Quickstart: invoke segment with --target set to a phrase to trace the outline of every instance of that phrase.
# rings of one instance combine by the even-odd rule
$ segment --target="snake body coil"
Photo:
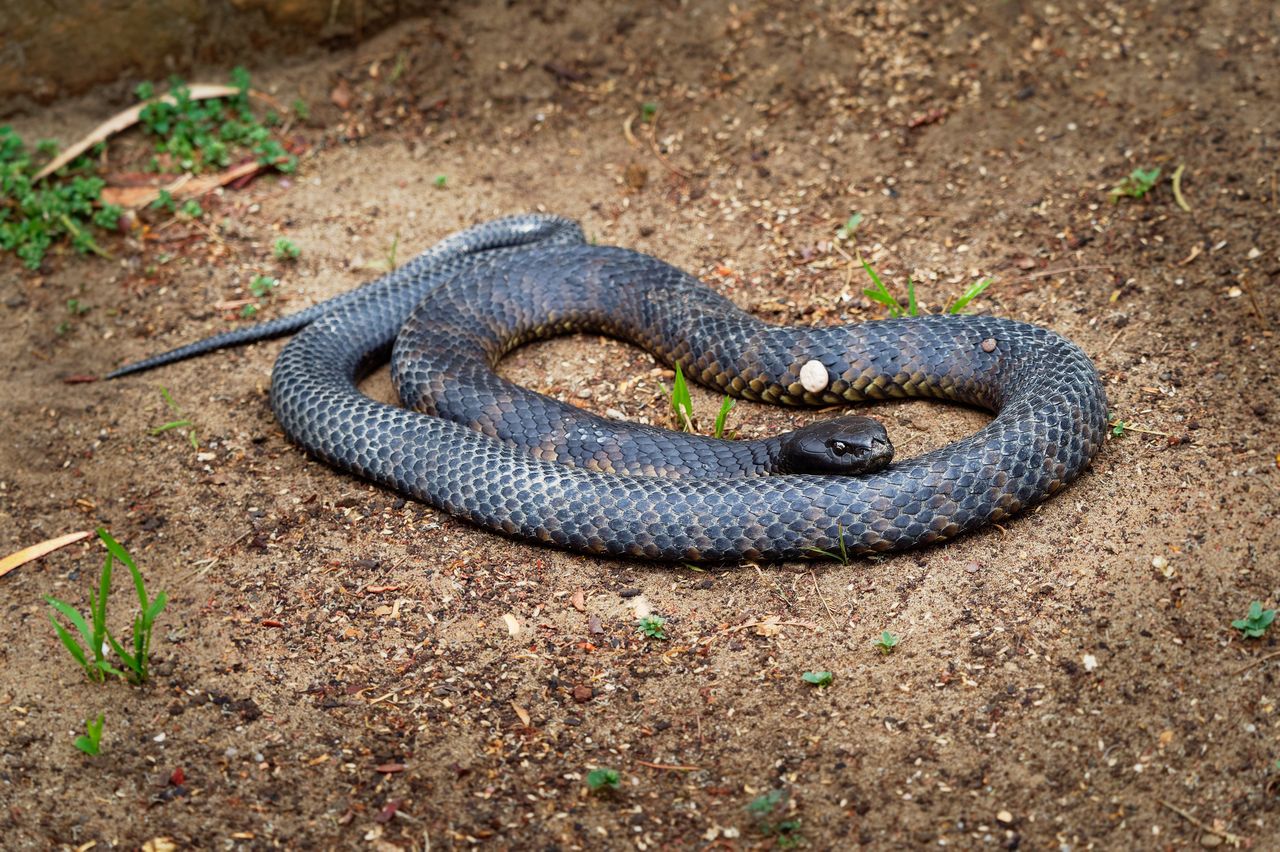
[[[862,553],[893,550],[952,537],[1041,501],[1078,476],[1103,443],[1107,402],[1096,370],[1081,349],[1048,329],[988,316],[921,316],[837,327],[791,328],[766,325],[666,264],[625,250],[584,246],[576,224],[558,217],[526,216],[494,221],[454,235],[395,273],[307,312],[309,324],[283,348],[272,375],[271,404],[287,435],[326,462],[497,531],[583,552],[684,560],[803,557],[816,551]],[[703,382],[748,398],[801,406],[913,396],[951,400],[994,410],[995,418],[974,435],[940,449],[863,476],[781,475],[729,479],[620,475],[545,460],[449,420],[376,402],[359,392],[355,382],[374,361],[385,356],[415,304],[427,297],[418,315],[441,318],[479,354],[458,361],[475,366],[492,415],[510,407],[486,373],[501,350],[544,329],[595,328],[632,337]],[[115,376],[246,340],[246,332],[232,332],[120,370]],[[798,373],[815,358],[825,366],[829,384],[817,395],[804,390]],[[397,365],[397,382],[421,388],[438,380]],[[287,317],[248,339],[294,330]],[[567,289],[586,299],[586,308],[561,304]],[[458,318],[476,304],[471,327]],[[506,311],[504,323],[485,321]]]

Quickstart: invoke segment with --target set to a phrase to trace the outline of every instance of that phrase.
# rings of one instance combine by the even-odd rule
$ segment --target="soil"
[[[1277,7],[1267,2],[917,4],[748,2],[511,4],[487,0],[403,23],[354,49],[252,68],[259,86],[312,104],[308,123],[290,131],[310,146],[296,177],[268,177],[206,199],[206,227],[179,223],[105,241],[115,261],[55,252],[37,274],[2,258],[0,551],[103,524],[135,554],[153,590],[168,591],[148,685],[88,684],[52,634],[44,594],[85,604],[103,552],[90,538],[6,575],[0,639],[0,829],[9,848],[185,846],[565,849],[926,847],[1063,849],[1270,846],[1277,831],[1280,667],[1274,635],[1246,640],[1230,621],[1280,598],[1280,407],[1275,403],[1280,264],[1280,36]],[[579,217],[595,239],[660,255],[772,322],[830,323],[883,317],[848,256],[855,243],[899,294],[911,275],[926,310],[937,310],[982,275],[997,278],[974,308],[1058,329],[1095,358],[1122,430],[1078,482],[1034,511],[942,545],[877,559],[692,567],[586,558],[502,538],[324,467],[283,438],[265,399],[278,340],[111,383],[65,383],[234,325],[254,273],[282,279],[260,316],[277,316],[349,289],[461,226],[531,208]],[[666,424],[665,368],[629,344],[573,337],[523,348],[503,365],[507,376],[592,409]],[[974,430],[982,413],[917,402],[874,407],[906,457]],[[13,121],[22,134],[72,140],[128,102],[120,85]],[[1143,198],[1111,202],[1107,192],[1135,167],[1180,168],[1181,210],[1166,179]],[[815,416],[739,403],[730,425],[754,437]],[[106,714],[102,755],[86,759],[71,741],[98,712]],[[122,633],[134,611],[127,578],[118,573],[111,620]],[[619,772],[618,789],[590,792],[586,774],[600,767]],[[666,617],[666,641],[637,632],[643,611]],[[194,428],[198,451],[173,421],[161,385]],[[865,217],[852,242],[838,243],[835,230],[856,210]],[[294,265],[271,258],[279,235],[302,248]],[[697,391],[698,417],[709,424],[720,400]],[[884,629],[902,637],[892,654],[874,646]],[[801,679],[808,670],[834,674],[827,689]]]

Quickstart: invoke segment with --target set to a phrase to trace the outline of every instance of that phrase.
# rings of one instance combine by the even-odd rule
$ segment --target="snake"
[[[411,261],[362,287],[289,316],[213,336],[114,370],[112,379],[229,346],[294,332],[273,367],[269,404],[290,440],[326,463],[496,532],[582,553],[674,561],[769,561],[881,553],[940,542],[1010,516],[1055,494],[1083,473],[1105,440],[1107,401],[1099,373],[1083,349],[1050,329],[1010,319],[981,315],[924,315],[815,327],[774,326],[744,311],[688,274],[648,255],[616,247],[589,245],[575,221],[547,214],[526,214],[484,222],[451,235]],[[527,414],[527,401],[492,372],[501,356],[530,339],[567,331],[596,331],[631,339],[703,384],[743,398],[793,406],[824,406],[925,397],[986,409],[993,419],[969,437],[912,458],[888,462],[887,435],[861,421],[803,427],[791,443],[819,469],[792,473],[790,460],[724,477],[700,468],[626,467],[619,473],[614,458],[652,441],[602,437],[596,420],[561,421],[585,440],[585,456],[566,458],[565,438],[526,437],[536,422],[559,416]],[[359,390],[359,380],[393,355],[393,381],[415,409],[376,401]],[[434,346],[441,371],[428,373],[413,360]],[[841,456],[857,456],[853,469],[830,472],[820,466]],[[810,380],[815,361],[826,377],[818,390]]]

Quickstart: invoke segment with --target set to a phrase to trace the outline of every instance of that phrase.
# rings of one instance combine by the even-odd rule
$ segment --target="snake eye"
[[[850,445],[845,441],[838,439],[834,439],[828,442],[828,447],[836,456],[843,456],[850,452]]]

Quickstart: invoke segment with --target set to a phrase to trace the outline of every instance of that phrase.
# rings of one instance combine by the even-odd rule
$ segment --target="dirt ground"
[[[312,104],[301,170],[208,199],[210,231],[186,225],[110,240],[115,262],[55,252],[38,274],[2,258],[0,552],[101,523],[127,545],[170,602],[157,631],[156,676],[148,686],[88,685],[53,636],[42,595],[85,602],[102,554],[88,539],[0,579],[0,827],[6,848],[132,848],[164,836],[180,847],[599,848],[1097,848],[1276,847],[1280,756],[1276,638],[1244,640],[1230,625],[1254,601],[1280,600],[1280,407],[1274,402],[1280,271],[1280,14],[1271,2],[1006,3],[505,3],[487,0],[406,22],[352,50],[251,67],[259,86]],[[226,352],[114,383],[64,383],[246,321],[217,305],[246,297],[248,278],[261,271],[283,280],[262,316],[280,315],[358,284],[459,227],[530,208],[576,216],[595,239],[660,255],[772,322],[821,323],[878,319],[861,275],[832,244],[837,227],[858,210],[857,244],[900,294],[909,274],[932,311],[983,275],[997,278],[976,308],[1058,329],[1095,358],[1117,417],[1140,429],[1110,440],[1085,477],[1039,509],[944,545],[873,560],[691,567],[585,558],[504,539],[326,468],[288,443],[265,398],[279,341]],[[521,349],[503,368],[522,383],[602,411],[665,424],[662,368],[624,343],[576,337]],[[905,457],[973,431],[985,416],[934,403],[876,406]],[[126,79],[85,99],[10,119],[24,135],[72,140],[128,102]],[[1136,167],[1178,168],[1189,214],[1163,181],[1145,200],[1110,204],[1106,190]],[[817,416],[740,403],[730,424],[753,437]],[[102,756],[86,759],[71,746],[84,718],[106,714]],[[171,418],[160,385],[196,426],[198,452],[179,431],[149,432]],[[645,639],[635,625],[645,607],[668,618],[668,640]],[[621,774],[615,792],[589,793],[586,773],[605,766]],[[133,594],[118,575],[113,623],[123,630]],[[271,259],[280,234],[303,249],[296,266]],[[786,797],[766,820],[747,806],[775,789]],[[883,629],[903,637],[892,655],[873,646]],[[834,673],[826,690],[800,678],[813,669]],[[707,421],[719,400],[702,391],[695,401]],[[67,319],[72,297],[91,309]]]

